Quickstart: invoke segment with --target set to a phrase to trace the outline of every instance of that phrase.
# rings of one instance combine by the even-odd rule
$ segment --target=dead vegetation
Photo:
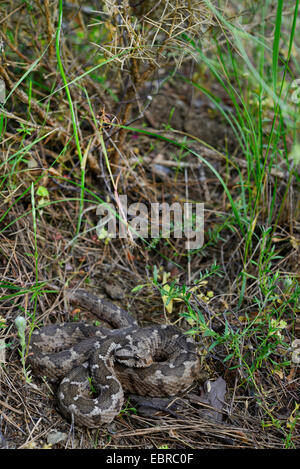
[[[236,115],[233,103],[209,68],[196,62],[193,41],[200,40],[203,50],[218,54],[213,38],[222,46],[229,34],[205,1],[159,1],[149,10],[149,2],[91,2],[69,1],[63,6],[60,35],[58,2],[41,2],[2,1],[1,22],[2,54],[0,60],[0,73],[10,97],[1,109],[0,263],[1,281],[0,346],[1,360],[0,383],[0,446],[9,448],[42,447],[83,448],[279,448],[299,446],[299,390],[298,365],[291,361],[291,343],[299,332],[299,177],[283,155],[274,165],[265,165],[266,175],[253,219],[247,226],[237,222],[247,217],[243,197],[250,187],[255,197],[260,191],[237,136],[226,120],[225,112]],[[156,402],[146,415],[131,398],[120,416],[109,427],[91,431],[73,427],[56,412],[55,387],[32,376],[30,383],[26,382],[20,364],[18,335],[14,326],[14,319],[21,314],[35,324],[93,318],[88,313],[70,309],[64,301],[64,286],[83,286],[107,297],[111,284],[119,287],[120,297],[112,299],[133,313],[141,324],[170,322],[195,331],[204,371],[193,389],[167,406]],[[189,253],[185,248],[185,240],[172,238],[112,239],[97,232],[97,206],[104,201],[113,203],[119,208],[119,195],[127,195],[128,204],[198,201],[205,203],[205,247]],[[293,131],[288,129],[280,150],[291,153]],[[267,251],[268,241],[263,228],[273,226],[271,240],[274,251]],[[225,3],[227,16],[238,15],[239,9]],[[224,184],[239,211],[234,215]],[[264,252],[271,253],[272,266],[263,260]],[[266,108],[265,118],[268,123],[274,109]],[[253,29],[259,25],[258,17],[253,15]],[[52,283],[61,290],[58,294],[51,289]],[[191,86],[191,80],[201,84],[200,88]],[[254,239],[245,241],[250,230]]]

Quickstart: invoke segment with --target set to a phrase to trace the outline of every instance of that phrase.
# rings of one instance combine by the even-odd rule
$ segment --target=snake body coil
[[[98,317],[112,324],[116,329],[111,329],[90,325],[83,322],[65,323],[47,326],[32,333],[29,349],[30,363],[35,373],[49,378],[54,381],[61,380],[58,392],[58,401],[63,414],[77,424],[93,428],[111,422],[120,411],[124,402],[123,390],[146,396],[172,396],[187,389],[193,382],[199,370],[199,362],[194,341],[190,336],[184,335],[174,326],[159,325],[140,328],[130,314],[112,303],[99,298],[84,290],[79,290],[75,292],[67,291],[69,300],[90,311]]]

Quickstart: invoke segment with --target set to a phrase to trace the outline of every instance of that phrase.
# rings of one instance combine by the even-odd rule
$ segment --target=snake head
[[[153,363],[153,359],[150,352],[144,347],[138,347],[134,345],[127,345],[115,351],[115,356],[119,363],[129,367],[149,367]]]

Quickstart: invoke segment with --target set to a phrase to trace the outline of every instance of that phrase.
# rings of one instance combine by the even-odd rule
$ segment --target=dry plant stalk
[[[204,2],[195,0],[159,0],[155,1],[143,0],[126,0],[122,2],[115,0],[104,0],[104,9],[108,16],[106,23],[112,37],[108,44],[99,46],[107,57],[115,57],[113,64],[118,64],[122,72],[126,72],[129,77],[129,85],[125,86],[120,98],[121,103],[118,115],[120,125],[126,125],[130,118],[133,104],[138,100],[139,92],[162,65],[166,65],[170,61],[175,62],[178,68],[186,56],[191,56],[192,49],[184,38],[184,34],[190,38],[199,38],[206,32],[213,22],[212,14],[208,9]],[[121,128],[117,134],[117,138],[114,142],[115,149],[109,161],[115,168],[119,161],[119,156],[123,150],[127,129]]]

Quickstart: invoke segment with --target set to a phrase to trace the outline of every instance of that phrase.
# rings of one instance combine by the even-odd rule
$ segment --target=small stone
[[[116,300],[120,300],[124,298],[125,297],[125,293],[124,290],[122,290],[120,286],[107,283],[104,283],[104,287],[105,291],[110,298]]]
[[[49,433],[47,437],[47,444],[49,445],[53,445],[63,441],[66,440],[67,436],[67,434],[66,433],[54,430]]]

